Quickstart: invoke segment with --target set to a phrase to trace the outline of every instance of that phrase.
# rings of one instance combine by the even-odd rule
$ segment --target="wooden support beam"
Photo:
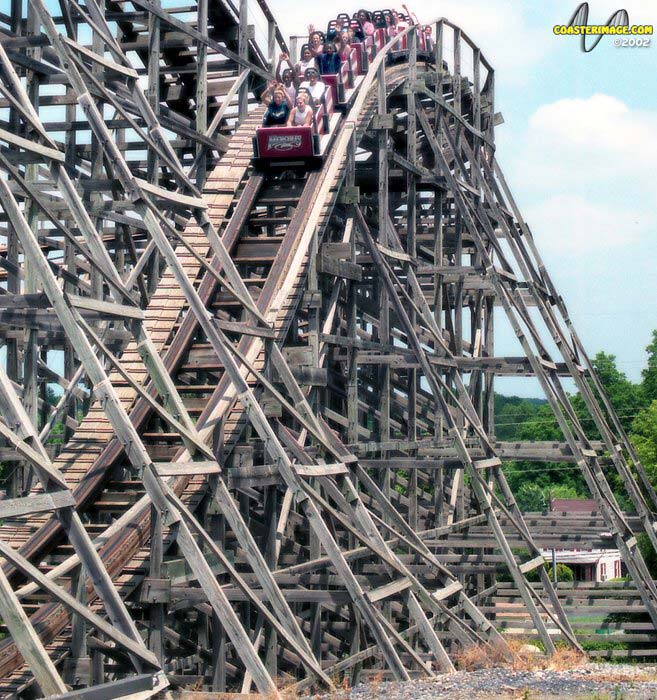
[[[28,618],[16,596],[3,570],[0,567],[0,614],[22,656],[28,664],[43,694],[48,696],[66,693],[67,689]]]

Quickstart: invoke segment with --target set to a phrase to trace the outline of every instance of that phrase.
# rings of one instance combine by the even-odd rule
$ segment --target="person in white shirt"
[[[296,73],[299,78],[305,75],[306,70],[317,67],[317,60],[313,55],[308,45],[304,45],[301,50],[301,59],[296,63],[295,68]]]
[[[275,73],[278,83],[281,84],[286,94],[286,101],[291,111],[292,110],[296,100],[297,86],[299,81],[296,74],[295,70],[290,61],[288,53],[284,52],[280,54]]]
[[[294,69],[290,67],[283,70],[282,75],[281,83],[286,94],[288,104],[292,110],[296,100],[298,81],[294,72]]]
[[[424,27],[425,45],[427,51],[433,51],[435,47],[435,42],[432,36],[432,28],[429,24]]]
[[[305,80],[299,85],[299,90],[305,90],[311,97],[315,105],[319,105],[322,99],[326,87],[325,83],[320,80],[318,71],[314,68],[310,68],[305,71]]]
[[[297,97],[295,107],[290,114],[288,119],[287,126],[311,126],[313,111],[308,105],[308,96],[304,93],[300,93]]]

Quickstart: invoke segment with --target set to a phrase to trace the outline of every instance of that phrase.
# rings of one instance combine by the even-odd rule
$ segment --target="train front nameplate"
[[[281,126],[258,129],[259,156],[263,158],[276,159],[305,158],[313,156],[312,128],[310,126],[290,127]]]
[[[267,146],[268,149],[278,151],[287,151],[300,148],[302,144],[302,136],[299,134],[286,135],[278,134],[269,135]]]

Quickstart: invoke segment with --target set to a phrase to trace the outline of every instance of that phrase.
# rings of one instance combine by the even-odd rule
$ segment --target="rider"
[[[310,126],[312,122],[313,111],[308,105],[308,97],[306,93],[301,93],[297,96],[295,108],[290,113],[287,123],[287,126]]]
[[[309,46],[306,44],[301,47],[301,58],[295,66],[295,71],[298,77],[300,78],[305,75],[305,71],[309,68],[317,68],[317,60],[313,55]]]
[[[340,57],[336,52],[336,46],[331,42],[327,42],[324,46],[324,51],[317,59],[320,74],[327,75],[337,74],[340,70]]]
[[[350,37],[348,32],[344,31],[339,36],[339,43],[337,49],[338,54],[341,61],[348,61],[351,50],[351,44]]]
[[[386,25],[386,33],[389,38],[394,37],[397,33],[396,20],[394,15],[397,13],[390,13],[385,15]]]
[[[294,105],[295,103],[297,92],[298,80],[292,67],[287,67],[282,74],[282,86],[286,94],[286,100],[289,106]]]
[[[319,105],[324,95],[326,87],[325,83],[319,80],[319,73],[317,69],[313,68],[308,68],[305,73],[305,80],[299,85],[299,90],[305,90],[311,97],[315,105]]]
[[[323,52],[323,48],[322,34],[314,29],[314,25],[310,24],[308,28],[309,30],[309,46],[311,53],[314,57],[318,57]]]
[[[290,112],[290,108],[286,100],[286,95],[284,90],[279,86],[274,88],[273,96],[263,117],[263,126],[267,127],[276,126],[285,126],[287,122]]]
[[[435,41],[432,36],[432,29],[431,25],[427,25],[424,27],[425,43],[426,49],[429,51],[433,51],[435,46]]]
[[[358,12],[357,18],[360,22],[364,32],[365,36],[371,36],[374,34],[375,28],[371,20],[371,14],[363,9]]]

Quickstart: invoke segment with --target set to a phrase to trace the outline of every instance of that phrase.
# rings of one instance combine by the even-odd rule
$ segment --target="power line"
[[[541,418],[541,419],[521,421],[517,422],[507,422],[495,423],[495,427],[526,425],[554,425],[553,418]],[[642,411],[638,413],[624,414],[615,414],[620,418],[634,418],[641,415]],[[579,422],[595,422],[591,416],[577,416]]]

